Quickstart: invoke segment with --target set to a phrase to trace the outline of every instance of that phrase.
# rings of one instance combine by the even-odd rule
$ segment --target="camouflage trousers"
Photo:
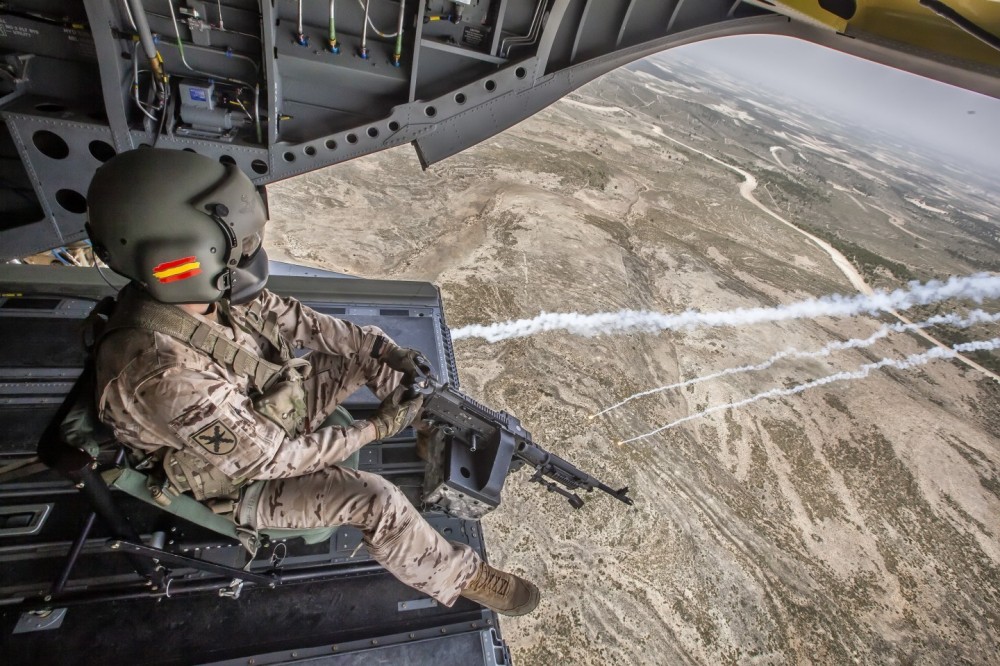
[[[427,594],[446,606],[452,605],[474,574],[480,561],[478,556],[469,546],[450,542],[430,526],[399,489],[381,476],[338,466],[307,475],[267,481],[257,507],[254,527],[261,529],[270,527],[302,529],[348,525],[360,529],[371,556],[404,583]],[[336,406],[366,383],[381,400],[399,384],[401,376],[374,359],[350,359],[314,353],[309,359],[313,365],[313,373],[306,386],[310,430],[320,425]]]

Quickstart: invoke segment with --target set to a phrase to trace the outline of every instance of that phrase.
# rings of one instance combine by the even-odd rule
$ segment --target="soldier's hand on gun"
[[[423,375],[432,379],[436,379],[433,369],[428,359],[418,350],[398,346],[394,346],[386,351],[381,360],[386,365],[392,369],[404,373],[404,383],[411,384],[418,376]]]
[[[420,394],[408,397],[406,387],[400,385],[382,401],[377,411],[370,419],[376,429],[376,440],[382,440],[399,433],[409,425],[418,417],[424,401],[424,396]]]

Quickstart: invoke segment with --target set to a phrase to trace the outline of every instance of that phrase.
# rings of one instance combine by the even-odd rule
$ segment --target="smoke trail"
[[[969,299],[981,304],[983,299],[1000,297],[1000,276],[981,273],[970,276],[952,277],[945,282],[933,280],[923,284],[911,282],[907,288],[893,291],[877,291],[870,295],[833,295],[801,301],[771,308],[741,308],[728,311],[703,313],[695,310],[689,310],[679,314],[626,310],[615,312],[590,314],[570,313],[542,313],[538,317],[488,325],[469,325],[451,331],[453,339],[482,338],[491,343],[556,330],[564,330],[574,335],[589,336],[618,332],[623,333],[734,326],[828,316],[841,317],[892,310],[904,310],[917,306],[953,299]]]
[[[862,379],[868,377],[873,371],[887,367],[903,370],[926,364],[933,360],[944,358],[954,358],[960,353],[976,351],[990,351],[1000,348],[1000,337],[989,340],[959,344],[950,348],[935,347],[923,353],[911,355],[902,360],[886,359],[861,366],[858,370],[851,372],[841,372],[789,388],[776,388],[736,402],[714,406],[695,414],[684,417],[647,433],[618,442],[621,445],[645,439],[689,421],[717,412],[742,407],[761,400],[798,394],[807,390],[835,382]]]
[[[966,328],[979,324],[1000,321],[1000,313],[987,313],[979,309],[970,312],[966,318],[957,314],[937,315],[922,322],[911,324],[885,324],[869,337],[852,339],[830,343],[816,351],[801,351],[791,348],[776,353],[761,363],[730,368],[707,375],[643,391],[632,395],[590,416],[589,419],[594,419],[627,404],[633,400],[669,390],[682,388],[727,376],[767,369],[780,360],[788,358],[820,358],[829,356],[834,351],[869,347],[892,333],[918,330],[938,325],[949,325],[959,328]]]

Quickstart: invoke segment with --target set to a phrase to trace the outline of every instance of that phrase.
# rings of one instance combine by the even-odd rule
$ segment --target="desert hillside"
[[[788,347],[814,351],[833,341],[867,337],[894,318],[886,316],[800,320],[720,328],[583,337],[556,331],[494,343],[471,337],[456,343],[464,390],[519,417],[540,444],[610,481],[632,487],[635,508],[595,495],[580,512],[519,476],[508,480],[503,506],[484,520],[492,562],[535,579],[544,593],[541,607],[530,616],[503,621],[517,664],[829,663],[996,663],[1000,642],[1000,387],[986,372],[1000,368],[996,352],[972,357],[985,371],[944,359],[909,370],[891,370],[708,416],[629,444],[615,444],[704,409],[878,361],[927,351],[931,343],[911,333],[895,333],[869,346],[817,358],[784,360],[763,371],[742,373],[637,399],[592,421],[588,416],[639,391],[766,359]],[[997,193],[971,173],[815,111],[689,65],[646,62],[606,76],[500,136],[422,172],[412,149],[391,151],[270,186],[272,257],[364,276],[434,281],[441,287],[451,328],[564,312],[721,310],[777,305],[832,293],[857,294],[857,286],[809,234],[826,242],[873,288],[1000,268]],[[1000,324],[958,330],[926,329],[946,342],[994,338]],[[912,320],[971,309],[969,302],[949,302],[908,313]],[[756,178],[756,206],[739,193],[745,179],[734,167]]]

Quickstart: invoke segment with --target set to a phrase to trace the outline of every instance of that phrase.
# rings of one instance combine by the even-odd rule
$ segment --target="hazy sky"
[[[839,115],[891,131],[902,138],[925,142],[930,146],[986,167],[1000,176],[1000,100],[964,90],[792,38],[771,36],[739,36],[711,40],[667,51],[656,57],[666,59],[674,57],[705,62],[749,83],[782,90],[788,95],[837,111]]]

